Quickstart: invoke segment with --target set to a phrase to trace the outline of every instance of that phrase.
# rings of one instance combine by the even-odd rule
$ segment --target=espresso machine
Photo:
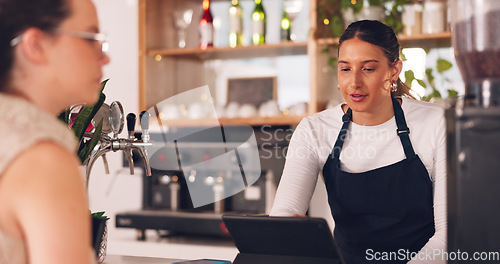
[[[156,149],[151,151],[154,147],[148,149],[149,164],[151,168],[151,176],[143,176],[143,195],[142,208],[138,210],[121,212],[116,215],[116,227],[137,229],[137,240],[146,240],[146,230],[157,230],[160,234],[168,236],[184,235],[230,237],[222,222],[222,214],[266,214],[270,211],[276,191],[276,187],[284,165],[285,155],[292,129],[287,126],[242,127],[234,125],[208,128],[194,127],[173,128],[168,131],[150,131],[149,135]],[[243,176],[245,185],[241,185],[242,168],[238,165],[245,163],[245,155],[241,154],[249,136],[249,132],[255,136],[259,164],[251,167],[261,167],[252,179],[249,173]],[[238,148],[240,152],[216,166],[200,169],[197,165],[224,155]],[[133,154],[134,166],[144,168],[143,160],[134,150]],[[202,201],[210,201],[205,203],[193,200],[205,191]],[[202,189],[196,188],[196,184],[211,187]],[[224,139],[220,138],[221,129],[224,129]],[[129,164],[124,156],[124,167]],[[171,142],[169,138],[179,139]],[[140,132],[135,135],[140,138]],[[236,166],[226,166],[231,163]]]
[[[456,107],[447,111],[448,162],[448,253],[455,254],[460,251],[462,258],[448,259],[448,263],[472,263],[470,259],[466,260],[462,257],[473,258],[475,252],[482,253],[481,263],[499,263],[498,255],[484,255],[488,252],[498,253],[500,246],[500,81],[500,14],[500,0],[450,0],[452,24],[452,43],[456,59],[466,86],[464,98],[458,101]]]

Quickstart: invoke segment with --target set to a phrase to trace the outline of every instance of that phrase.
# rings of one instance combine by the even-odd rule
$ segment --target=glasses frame
[[[107,53],[109,46],[107,39],[107,35],[103,33],[96,33],[81,31],[68,30],[56,28],[57,29],[50,30],[51,33],[65,35],[72,36],[87,40],[93,41],[97,41],[99,44],[102,53]],[[22,39],[24,34],[21,34],[11,40],[10,42],[10,46],[13,47],[17,45],[21,42]]]

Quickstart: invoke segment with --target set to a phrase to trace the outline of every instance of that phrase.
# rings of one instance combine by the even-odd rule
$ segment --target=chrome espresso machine
[[[448,253],[455,254],[461,252],[461,259],[448,260],[449,263],[472,263],[466,257],[472,258],[475,252],[483,253],[482,263],[499,263],[498,255],[500,248],[500,86],[500,0],[450,0],[452,24],[452,42],[456,59],[466,85],[464,98],[458,101],[456,108],[447,110],[448,136]],[[483,255],[488,252],[497,253],[496,257]]]
[[[160,234],[169,236],[178,235],[188,235],[230,237],[222,222],[222,214],[267,214],[271,208],[283,166],[287,147],[293,130],[288,126],[260,126],[243,128],[239,126],[223,125],[225,126],[208,128],[192,127],[172,128],[167,132],[149,132],[152,142],[168,142],[155,151],[150,151],[148,155],[151,168],[151,176],[143,176],[143,194],[142,209],[118,213],[116,217],[116,228],[132,228],[138,231],[137,239],[145,240],[145,230],[157,230]],[[256,178],[252,180],[246,175],[245,187],[239,187],[241,190],[233,191],[234,195],[226,195],[224,199],[219,199],[225,194],[218,189],[217,181],[224,178],[226,182],[233,179],[238,180],[242,172],[240,167],[236,166],[229,170],[223,166],[210,168],[201,172],[195,168],[191,169],[181,168],[181,161],[185,163],[193,163],[207,161],[220,156],[239,146],[244,146],[249,134],[248,128],[255,135],[260,169]],[[203,180],[203,184],[213,186],[208,192],[205,199],[209,200],[213,197],[214,202],[199,206],[193,206],[197,203],[192,198],[192,184]],[[134,150],[132,157],[135,168],[145,168],[143,160]],[[225,163],[244,163],[244,160],[229,160]],[[224,131],[224,142],[219,141],[222,127]],[[233,159],[242,159],[246,157],[237,154]],[[181,138],[181,140],[170,141],[166,138]],[[128,166],[129,162],[124,155],[124,165]],[[136,133],[136,137],[140,138],[140,133]]]

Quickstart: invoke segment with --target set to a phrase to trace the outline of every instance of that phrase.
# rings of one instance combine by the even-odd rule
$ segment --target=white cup
[[[188,115],[192,119],[200,119],[205,117],[209,115],[210,113],[208,107],[205,105],[207,104],[201,103],[196,102],[191,104],[190,103]]]
[[[241,105],[238,112],[238,116],[243,118],[248,117],[256,116],[257,114],[257,109],[255,105],[249,104],[244,104],[242,105]]]
[[[240,107],[238,103],[236,102],[229,102],[226,107],[224,112],[224,116],[229,118],[233,118],[238,116],[239,107]]]
[[[161,106],[160,111],[162,114],[162,118],[165,119],[175,119],[180,118],[181,115],[180,110],[178,106],[174,104],[165,104]]]
[[[281,114],[281,111],[277,102],[273,100],[269,100],[261,104],[261,105],[258,110],[258,114],[261,116],[269,117],[272,116],[276,116]]]
[[[289,109],[289,115],[298,115],[296,116],[305,115],[307,112],[307,103],[305,102],[301,102],[296,104]]]

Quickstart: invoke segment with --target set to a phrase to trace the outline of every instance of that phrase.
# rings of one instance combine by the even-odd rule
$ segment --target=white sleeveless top
[[[77,144],[74,134],[61,122],[57,118],[38,108],[24,99],[17,97],[0,93],[0,182],[5,168],[21,153],[26,151],[36,143],[42,140],[49,140],[57,143],[66,148],[71,152],[75,151]],[[25,264],[28,260],[24,241],[7,236],[0,228],[0,264]]]

